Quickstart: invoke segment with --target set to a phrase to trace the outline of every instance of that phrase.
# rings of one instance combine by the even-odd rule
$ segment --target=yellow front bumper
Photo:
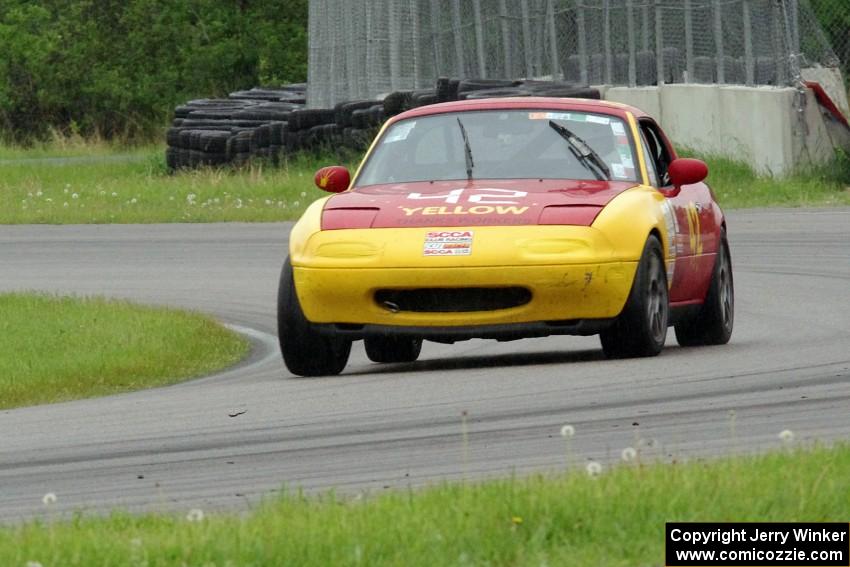
[[[621,259],[601,232],[589,227],[534,226],[530,227],[475,227],[452,229],[473,231],[472,253],[468,256],[430,257],[423,254],[425,235],[429,230],[420,228],[317,231],[305,242],[293,242],[290,251],[297,295],[306,317],[314,323],[333,323],[428,327],[490,325],[578,319],[603,319],[617,316],[625,305],[637,265],[637,259]],[[491,288],[508,286],[526,287],[531,293],[531,301],[521,306],[489,311],[424,313],[408,311],[394,312],[375,302],[374,293],[381,289],[456,288]]]

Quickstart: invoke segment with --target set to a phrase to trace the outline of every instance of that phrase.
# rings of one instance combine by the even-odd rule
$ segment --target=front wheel
[[[413,362],[417,360],[421,351],[422,343],[422,339],[403,337],[367,337],[364,339],[366,354],[370,360],[377,363],[392,363]]]
[[[280,348],[286,368],[294,374],[307,377],[339,374],[347,364],[351,347],[351,340],[340,337],[319,333],[306,318],[302,310],[296,294],[291,263],[287,257],[282,270],[278,294],[278,331]]]
[[[675,326],[677,342],[682,346],[725,345],[730,339],[732,333],[734,320],[734,288],[730,253],[725,231],[721,235],[721,240],[716,259],[711,281],[704,304],[696,316]]]
[[[630,295],[622,312],[611,327],[601,332],[600,337],[604,354],[609,358],[642,357],[654,356],[660,353],[665,343],[667,333],[669,305],[666,274],[660,242],[656,236],[651,235],[647,240],[636,272]]]

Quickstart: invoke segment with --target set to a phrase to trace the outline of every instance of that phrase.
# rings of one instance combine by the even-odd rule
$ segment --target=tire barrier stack
[[[564,97],[600,99],[599,90],[568,83],[536,80],[520,81],[493,79],[460,79],[439,78],[434,88],[395,91],[378,100],[347,101],[338,104],[332,109],[305,109],[306,85],[296,84],[273,88],[259,88],[231,93],[226,99],[203,99],[190,101],[176,108],[172,125],[167,132],[166,162],[170,171],[228,164],[241,165],[255,158],[266,158],[276,165],[282,156],[305,151],[338,152],[342,150],[361,151],[366,149],[385,120],[410,109],[442,102],[507,97]]]

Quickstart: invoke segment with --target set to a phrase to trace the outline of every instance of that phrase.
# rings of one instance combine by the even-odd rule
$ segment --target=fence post
[[[576,0],[576,20],[578,40],[578,50],[580,70],[580,78],[582,85],[589,85],[587,46],[585,18],[584,7],[581,0]]]
[[[563,73],[559,62],[557,32],[554,5],[555,0],[547,0],[547,13],[548,27],[550,38],[550,53],[552,69],[552,77],[553,79],[563,78]]]
[[[686,51],[686,71],[687,77],[686,82],[695,82],[694,76],[695,72],[694,55],[693,20],[692,0],[684,0],[685,35]]]
[[[421,53],[421,33],[419,13],[419,4],[417,0],[409,0],[409,7],[411,19],[413,42],[413,75],[415,88],[422,88],[422,77],[420,61]]]
[[[721,2],[714,2],[714,35],[716,55],[716,79],[718,84],[725,84],[725,79],[724,43],[723,35],[722,14],[722,6]]]
[[[613,84],[613,56],[611,43],[610,16],[610,0],[603,0],[602,4],[603,8],[603,44],[605,60],[605,71],[604,78],[605,84],[609,85]]]
[[[656,63],[657,85],[660,86],[664,84],[664,67],[663,34],[663,8],[660,0],[655,0],[655,35]]]
[[[375,85],[378,85],[377,78],[378,71],[375,59],[374,32],[372,12],[372,6],[367,4],[365,8],[366,55],[366,66],[367,84],[370,90],[370,96],[374,95]]]
[[[529,79],[533,77],[532,53],[530,19],[529,11],[528,0],[521,0],[522,25],[523,35],[523,43],[525,67],[525,77]]]
[[[503,49],[504,49],[504,77],[510,77],[513,75],[512,48],[506,0],[500,0],[499,9],[500,7],[500,19]]]
[[[647,52],[650,50],[650,44],[649,39],[650,35],[649,14],[649,2],[645,2],[641,8],[642,22],[642,51]]]
[[[434,69],[434,75],[437,76],[444,74],[441,40],[439,36],[440,26],[441,22],[439,9],[438,0],[430,0],[430,15],[431,13],[430,30],[433,47]]]
[[[787,85],[788,54],[790,50],[790,46],[785,46],[785,33],[784,35],[785,22],[778,1],[772,1],[771,4],[773,35],[773,51],[775,60],[776,72],[776,86]]]
[[[793,75],[799,75],[800,62],[799,58],[801,54],[799,28],[799,4],[798,0],[788,0],[788,10],[789,28],[791,40],[790,42],[791,60],[791,70]]]
[[[483,30],[483,21],[481,9],[481,0],[473,0],[473,9],[475,24],[476,47],[478,62],[478,70],[480,78],[486,78],[487,76],[485,53],[485,48]]]
[[[629,48],[628,75],[629,86],[635,87],[637,83],[636,60],[636,42],[634,25],[633,0],[626,0],[627,33]]]
[[[398,4],[397,0],[389,0],[386,7],[388,11],[388,43],[390,75],[390,86],[392,90],[398,90],[401,86],[401,57],[400,53],[401,43],[401,24],[398,12]]]
[[[462,22],[460,10],[460,0],[453,0],[452,4],[453,28],[453,32],[456,56],[456,73],[457,77],[465,77],[465,66],[463,45],[462,38]]]
[[[743,6],[744,48],[745,72],[746,75],[745,84],[752,87],[755,83],[755,65],[753,53],[752,34],[751,9],[750,0],[743,0]]]

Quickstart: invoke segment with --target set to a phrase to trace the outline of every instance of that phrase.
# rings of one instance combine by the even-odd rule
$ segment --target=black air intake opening
[[[529,303],[532,296],[528,289],[521,287],[501,287],[497,288],[424,288],[408,290],[378,290],[374,297],[378,305],[390,311],[397,312],[454,313],[461,312],[489,311],[512,308]]]

